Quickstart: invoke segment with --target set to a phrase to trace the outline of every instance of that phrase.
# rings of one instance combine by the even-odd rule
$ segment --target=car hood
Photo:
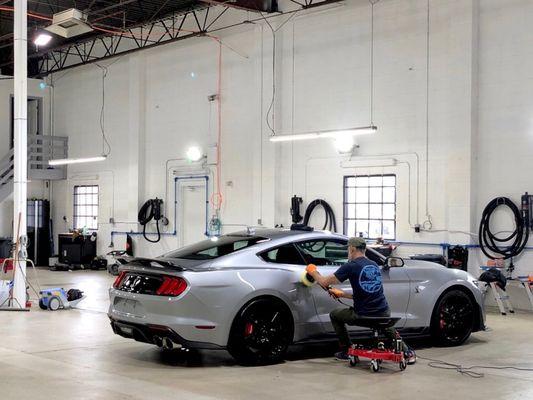
[[[428,273],[436,276],[435,274],[442,276],[446,276],[450,279],[474,280],[473,276],[467,272],[459,269],[449,268],[437,263],[427,261],[417,260],[405,259],[405,266],[411,278],[423,278],[428,276]]]
[[[447,269],[446,267],[440,264],[434,262],[421,260],[414,260],[406,258],[404,259],[405,267],[410,268],[416,268],[437,269]]]

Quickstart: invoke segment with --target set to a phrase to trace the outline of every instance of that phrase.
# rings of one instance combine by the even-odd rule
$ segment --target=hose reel
[[[164,223],[165,219],[162,212],[163,199],[154,198],[146,201],[140,209],[138,215],[138,221],[141,226],[143,226],[143,236],[148,242],[155,243],[159,242],[161,240],[160,221]],[[156,222],[157,238],[158,239],[152,240],[147,237],[146,231],[146,227],[148,223],[153,220]]]
[[[489,202],[483,211],[479,228],[479,244],[482,251],[488,258],[493,259],[503,258],[504,259],[511,259],[521,253],[528,242],[530,230],[529,211],[530,201],[530,197],[527,193],[522,196],[521,209],[510,199],[506,197],[498,197]],[[502,237],[496,235],[499,233],[493,233],[490,228],[490,221],[494,212],[500,207],[505,207],[509,208],[514,217],[515,228],[508,236]]]

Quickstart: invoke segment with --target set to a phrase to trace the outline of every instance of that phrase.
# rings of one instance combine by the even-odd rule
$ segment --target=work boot
[[[404,353],[404,356],[405,360],[408,365],[412,365],[416,363],[417,359],[416,354],[413,350],[409,349]]]
[[[334,356],[336,360],[343,361],[348,361],[349,359],[349,357],[347,351],[343,350],[338,352],[334,354]]]

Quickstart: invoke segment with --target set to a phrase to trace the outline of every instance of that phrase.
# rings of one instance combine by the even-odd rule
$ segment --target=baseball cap
[[[350,237],[348,241],[348,246],[351,246],[360,249],[365,249],[366,247],[366,241],[363,239],[365,238],[357,237]]]

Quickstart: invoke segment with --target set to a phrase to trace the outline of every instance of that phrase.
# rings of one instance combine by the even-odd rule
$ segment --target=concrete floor
[[[80,271],[74,272],[54,272],[39,270],[38,276],[42,287],[60,286],[81,288],[88,296],[77,309],[53,312],[43,311],[34,306],[30,313],[0,312],[0,399],[7,399],[150,399],[286,399],[338,399],[343,398],[374,399],[488,399],[533,399],[533,373],[510,370],[485,370],[485,378],[473,379],[455,372],[429,368],[426,361],[421,360],[401,374],[395,366],[387,367],[378,374],[371,373],[366,365],[352,368],[331,358],[331,345],[292,349],[288,362],[275,366],[248,368],[237,366],[225,352],[182,352],[163,353],[155,347],[127,340],[112,334],[105,311],[107,307],[107,288],[114,279],[105,272]],[[530,339],[533,331],[533,314],[523,313],[504,317],[492,313],[488,317],[489,331],[474,334],[467,344],[458,348],[425,348],[423,341],[416,344],[420,356],[464,364],[503,365],[533,367],[533,344]]]

